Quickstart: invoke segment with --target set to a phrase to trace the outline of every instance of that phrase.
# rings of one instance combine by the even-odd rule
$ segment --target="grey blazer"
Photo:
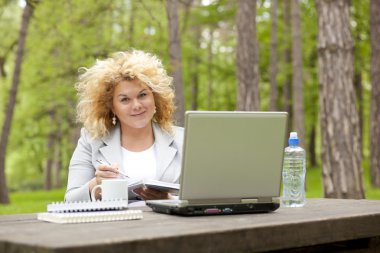
[[[111,164],[117,163],[119,168],[123,168],[122,159],[122,154],[120,142],[120,127],[118,126],[111,130],[109,136],[99,139],[93,139],[88,132],[82,127],[80,137],[76,148],[71,159],[69,167],[67,190],[65,194],[65,201],[79,201],[90,200],[89,186],[89,182],[95,175],[95,168],[100,165],[95,160],[100,159]],[[174,133],[175,134],[171,135],[161,129],[158,124],[153,123],[153,130],[155,138],[155,149],[157,161],[157,172],[158,180],[174,183],[179,183],[179,179],[181,170],[182,149],[184,129],[181,127],[173,127]]]

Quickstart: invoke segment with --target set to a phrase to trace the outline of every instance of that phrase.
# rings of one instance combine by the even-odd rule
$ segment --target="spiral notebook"
[[[38,213],[37,219],[40,220],[57,223],[79,223],[92,222],[113,221],[130,220],[143,219],[142,210],[126,210],[128,206],[128,200],[110,200],[108,201],[90,201],[68,202],[54,202],[47,205],[47,212],[43,213]]]
[[[39,220],[62,224],[67,223],[78,223],[99,222],[118,221],[129,220],[133,220],[142,219],[143,215],[141,210],[121,210],[117,211],[108,211],[82,212],[60,213],[50,213],[52,212],[39,213],[36,218]]]

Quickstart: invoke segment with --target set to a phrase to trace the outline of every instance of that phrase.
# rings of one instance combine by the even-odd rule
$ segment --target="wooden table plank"
[[[362,200],[316,199],[308,199],[307,204],[302,208],[281,208],[273,213],[198,217],[184,217],[153,213],[149,208],[144,207],[144,218],[140,220],[77,224],[57,224],[44,222],[36,220],[36,214],[0,216],[0,252],[92,252],[200,252],[254,252],[295,248],[363,238],[380,237],[380,201]]]

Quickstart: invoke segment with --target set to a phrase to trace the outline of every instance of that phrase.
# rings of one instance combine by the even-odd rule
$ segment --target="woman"
[[[117,178],[121,176],[119,171],[127,175],[131,179],[143,179],[147,178],[174,183],[179,183],[180,170],[182,154],[183,128],[172,126],[172,118],[174,110],[174,92],[172,88],[172,78],[168,76],[160,60],[155,55],[136,50],[125,52],[119,52],[105,60],[98,60],[95,65],[88,69],[80,76],[77,85],[79,100],[77,107],[78,120],[83,124],[79,141],[70,162],[67,189],[65,196],[65,201],[81,201],[90,200],[90,191],[104,179]],[[134,191],[143,199],[161,199],[170,198],[170,194],[148,188],[139,188]],[[97,191],[96,198],[100,200],[101,196]]]

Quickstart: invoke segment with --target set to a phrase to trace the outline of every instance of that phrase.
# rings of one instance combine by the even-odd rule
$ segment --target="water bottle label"
[[[285,206],[302,206],[305,202],[305,197],[304,184],[305,180],[304,161],[303,159],[287,158],[289,159],[284,159],[283,176],[283,192],[282,201]]]

